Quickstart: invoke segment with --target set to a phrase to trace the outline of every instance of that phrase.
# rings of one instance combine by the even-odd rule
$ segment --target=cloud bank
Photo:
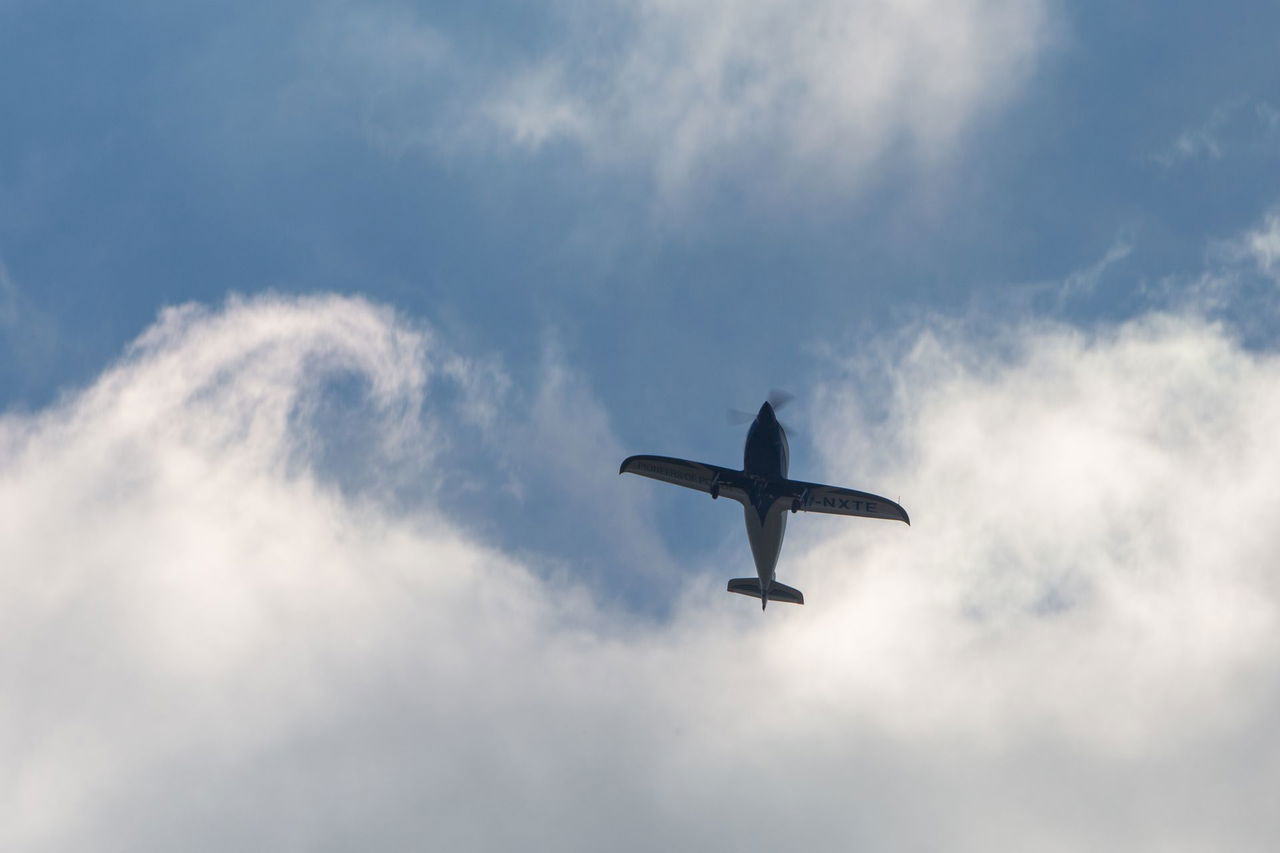
[[[854,353],[820,390],[822,467],[829,480],[902,494],[913,528],[798,516],[780,571],[811,603],[761,614],[722,592],[722,566],[672,586],[675,614],[658,623],[602,603],[566,573],[545,572],[454,522],[473,511],[439,488],[404,497],[406,480],[450,484],[462,438],[492,415],[478,361],[461,358],[432,332],[358,298],[233,300],[221,310],[172,309],[93,384],[43,411],[0,419],[0,767],[0,845],[9,850],[322,849],[698,848],[1267,850],[1280,828],[1265,781],[1280,772],[1280,745],[1271,725],[1280,706],[1280,538],[1273,532],[1280,503],[1280,360],[1240,348],[1224,329],[1189,317],[1158,316],[1096,333],[1030,325],[995,345],[935,323],[887,367]],[[558,376],[537,400],[582,398]],[[861,393],[873,377],[890,391],[878,402]],[[360,471],[333,464],[357,453]],[[617,480],[618,496],[642,484]]]

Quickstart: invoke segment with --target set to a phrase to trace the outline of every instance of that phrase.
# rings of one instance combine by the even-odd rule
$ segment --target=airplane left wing
[[[904,508],[894,501],[873,494],[827,485],[788,480],[785,484],[785,495],[793,499],[795,508],[801,511],[898,520],[910,525],[910,519]]]
[[[729,468],[665,456],[638,455],[629,457],[622,462],[619,473],[631,473],[695,490],[715,496],[722,496],[746,503],[748,493],[746,481],[742,473]]]

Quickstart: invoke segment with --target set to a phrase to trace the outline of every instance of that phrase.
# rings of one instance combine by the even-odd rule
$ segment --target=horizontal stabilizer
[[[769,600],[798,604],[804,604],[803,594],[798,590],[773,580],[769,587]],[[760,599],[760,582],[757,577],[731,579],[728,583],[727,591]]]
[[[704,463],[670,457],[649,455],[630,456],[622,462],[619,473],[631,473],[668,483],[685,487],[718,497],[723,496],[742,502],[747,500],[749,482],[740,471]]]

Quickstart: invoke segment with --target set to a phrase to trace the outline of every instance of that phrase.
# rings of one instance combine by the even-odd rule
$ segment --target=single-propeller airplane
[[[649,455],[630,456],[622,462],[619,473],[632,473],[710,494],[713,499],[723,496],[739,501],[744,507],[746,527],[758,577],[730,579],[727,591],[760,598],[763,610],[770,600],[804,604],[803,594],[798,590],[775,581],[775,569],[785,532],[787,510],[895,520],[911,524],[907,513],[898,503],[879,496],[843,488],[788,479],[789,447],[784,429],[777,419],[774,405],[766,400],[755,417],[746,438],[742,471],[677,458]]]

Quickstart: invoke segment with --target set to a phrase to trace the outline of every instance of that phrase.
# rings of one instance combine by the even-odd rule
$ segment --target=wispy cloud
[[[448,491],[406,505],[393,496],[400,480],[446,476],[467,366],[437,335],[360,299],[234,300],[223,310],[172,310],[93,385],[42,412],[0,418],[0,748],[6,773],[0,805],[0,843],[15,850],[375,847],[509,849],[532,837],[558,849],[686,847],[862,849],[1269,849],[1280,826],[1265,784],[1280,771],[1280,744],[1272,724],[1280,705],[1280,541],[1274,535],[1280,462],[1280,360],[1242,349],[1218,326],[1166,315],[1095,333],[1064,327],[1016,328],[1000,348],[943,326],[920,335],[889,371],[888,415],[868,419],[858,353],[828,382],[817,440],[830,479],[902,494],[914,527],[797,516],[781,576],[806,590],[810,604],[763,614],[722,593],[722,576],[672,587],[678,610],[658,625],[601,604],[565,575],[543,575],[454,522],[483,506],[451,504]],[[323,460],[336,440],[380,474],[345,489]],[[584,399],[571,377],[553,370],[536,410]],[[318,399],[336,392],[360,415],[337,430]],[[586,413],[591,442],[613,453],[601,413]],[[743,820],[743,803],[763,804],[768,820]]]
[[[1152,160],[1168,169],[1195,160],[1217,161],[1229,154],[1242,152],[1274,154],[1276,141],[1280,132],[1280,113],[1270,102],[1246,98],[1235,98],[1215,107],[1204,121],[1182,131],[1167,147],[1153,155]]]
[[[1252,261],[1260,273],[1280,281],[1280,213],[1269,213],[1257,228],[1250,231],[1241,238],[1238,245],[1239,250]]]
[[[884,159],[900,155],[921,167],[945,158],[976,119],[1019,93],[1049,40],[1047,5],[1037,0],[988,0],[844,3],[833,0],[718,0],[696,3],[661,0],[615,0],[604,4],[554,3],[540,21],[544,32],[526,49],[473,51],[430,23],[379,12],[363,15],[355,37],[338,40],[340,64],[383,70],[379,102],[366,109],[372,131],[395,150],[422,144],[444,150],[540,150],[549,145],[568,145],[596,169],[638,171],[668,200],[687,199],[731,175],[771,190],[788,188],[857,190]]]
[[[974,118],[1017,92],[1047,39],[1045,7],[1036,2],[915,3],[737,0],[703,3],[627,0],[588,12],[579,5],[566,6],[565,38],[547,55],[520,72],[486,106],[495,120],[518,142],[534,146],[559,137],[578,143],[594,162],[642,165],[665,194],[681,194],[730,172],[750,172],[766,184],[855,187],[881,158],[896,148],[923,163],[944,154]]]
[[[1092,264],[1082,269],[1074,271],[1065,278],[1058,291],[1060,301],[1080,296],[1087,296],[1095,291],[1106,272],[1129,256],[1133,250],[1132,240],[1126,235],[1121,235],[1107,250],[1101,258]]]
[[[1235,326],[1265,341],[1273,341],[1276,318],[1280,315],[1280,297],[1274,285],[1280,280],[1280,215],[1272,212],[1262,216],[1256,225],[1228,238],[1211,241],[1206,252],[1206,264],[1200,274],[1189,281],[1173,277],[1161,281],[1156,293],[1168,303],[1191,306],[1200,313],[1229,317]]]

